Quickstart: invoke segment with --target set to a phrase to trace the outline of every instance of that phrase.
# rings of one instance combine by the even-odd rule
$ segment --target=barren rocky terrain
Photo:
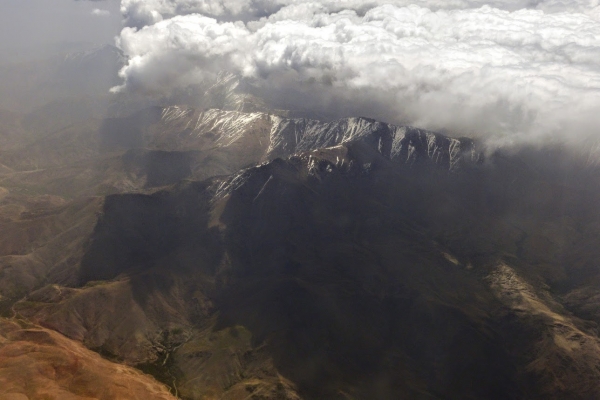
[[[600,279],[598,238],[600,234],[600,174],[593,153],[553,144],[507,150],[486,148],[476,141],[358,117],[319,120],[268,110],[256,99],[238,94],[230,76],[206,90],[208,107],[185,105],[128,107],[104,116],[95,113],[96,101],[62,101],[23,112],[0,111],[0,397],[10,399],[170,399],[600,399]]]

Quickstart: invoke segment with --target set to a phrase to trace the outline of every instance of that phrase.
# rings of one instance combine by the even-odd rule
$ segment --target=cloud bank
[[[598,134],[600,102],[600,9],[597,1],[546,0],[542,1],[425,0],[416,2],[385,0],[362,1],[348,0],[293,1],[289,0],[123,0],[120,7],[127,25],[121,33],[117,43],[129,58],[129,63],[121,72],[123,85],[116,89],[165,94],[195,84],[222,72],[237,74],[249,89],[276,107],[324,111],[336,116],[364,115],[398,123],[408,123],[437,130],[444,129],[458,135],[485,135],[495,142],[534,141],[540,138],[569,138]]]
[[[177,15],[200,14],[221,19],[248,21],[271,15],[289,6],[310,5],[319,7],[326,12],[339,12],[343,10],[353,10],[360,14],[370,9],[384,5],[392,5],[396,7],[405,7],[411,5],[415,5],[435,11],[445,9],[472,9],[484,6],[510,11],[525,9],[536,9],[548,12],[588,12],[598,6],[598,0],[317,0],[313,1],[299,0],[121,0],[121,10],[128,26],[140,27],[153,24],[160,21]]]

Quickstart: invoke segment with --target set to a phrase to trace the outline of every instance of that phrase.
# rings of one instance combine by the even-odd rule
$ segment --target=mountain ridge
[[[0,295],[5,316],[53,330],[117,363],[128,364],[153,375],[181,397],[194,400],[214,396],[234,398],[425,398],[583,398],[598,395],[597,381],[599,305],[593,296],[598,273],[594,260],[600,257],[593,240],[600,232],[600,215],[590,199],[600,198],[593,169],[582,171],[558,150],[523,149],[521,153],[499,152],[484,154],[475,140],[450,138],[417,128],[395,126],[362,117],[323,122],[272,114],[176,107],[152,107],[127,117],[98,121],[96,135],[72,149],[91,148],[90,157],[68,167],[85,176],[82,166],[97,174],[93,179],[113,187],[107,196],[65,198],[17,192],[19,180],[41,172],[15,173],[0,202],[2,215],[14,240],[1,242]],[[560,372],[564,361],[578,372]],[[97,187],[87,181],[81,184],[88,192]],[[42,172],[50,176],[57,170],[42,166]]]

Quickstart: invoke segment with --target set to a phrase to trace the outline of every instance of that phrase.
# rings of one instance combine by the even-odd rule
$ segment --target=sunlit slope
[[[27,324],[20,324],[15,321],[0,319],[0,396],[4,399],[38,399],[45,398],[80,399],[98,398],[156,399],[166,400],[175,398],[164,385],[157,382],[151,377],[129,367],[112,363],[104,359],[99,355],[87,349],[80,344],[68,339],[54,331]]]

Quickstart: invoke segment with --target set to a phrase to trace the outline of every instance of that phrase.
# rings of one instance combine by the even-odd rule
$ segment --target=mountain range
[[[600,223],[598,166],[569,147],[553,143],[509,149],[492,149],[473,139],[450,137],[414,127],[394,125],[362,117],[327,119],[301,118],[288,111],[266,110],[259,100],[239,94],[234,78],[223,76],[194,104],[150,105],[121,99],[98,110],[93,96],[47,103],[25,111],[0,111],[0,394],[3,398],[278,399],[591,399],[600,397],[600,272],[598,268]],[[111,48],[65,60],[59,71],[98,56],[120,62]]]

